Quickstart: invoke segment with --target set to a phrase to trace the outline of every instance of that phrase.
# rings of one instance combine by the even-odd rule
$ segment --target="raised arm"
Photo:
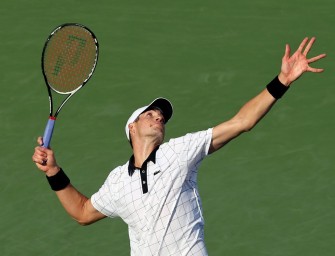
[[[212,141],[209,153],[212,153],[219,149],[224,145],[244,132],[249,131],[264,117],[275,103],[291,84],[301,76],[305,72],[321,73],[323,69],[309,67],[309,64],[315,62],[320,59],[324,58],[327,54],[321,54],[312,58],[308,59],[307,55],[311,48],[315,40],[314,36],[310,41],[307,37],[302,41],[296,52],[290,57],[290,48],[288,44],[286,46],[285,53],[282,59],[281,71],[277,78],[276,78],[260,93],[245,104],[233,118],[214,127],[213,130]]]
[[[107,217],[95,209],[91,203],[90,199],[85,196],[79,192],[76,188],[71,185],[70,181],[58,165],[55,158],[54,153],[51,149],[42,147],[42,146],[37,146],[33,155],[32,158],[38,168],[45,173],[49,182],[59,199],[64,208],[72,218],[82,225],[87,225],[97,221],[105,217]],[[40,136],[38,139],[38,144],[42,145],[42,139]]]

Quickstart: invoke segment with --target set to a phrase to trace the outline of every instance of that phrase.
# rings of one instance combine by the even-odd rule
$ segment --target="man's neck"
[[[134,166],[140,168],[142,165],[152,152],[159,144],[147,141],[140,141],[142,142],[134,143],[133,146],[134,162]]]

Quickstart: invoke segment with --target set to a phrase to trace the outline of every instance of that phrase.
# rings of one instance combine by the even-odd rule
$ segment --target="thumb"
[[[37,141],[38,145],[43,146],[44,145],[43,140],[43,139],[40,135],[37,139]]]
[[[284,57],[282,58],[287,59],[289,59],[290,55],[290,48],[289,44],[286,44]]]

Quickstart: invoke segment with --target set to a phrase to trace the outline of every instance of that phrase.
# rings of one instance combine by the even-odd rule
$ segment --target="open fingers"
[[[303,53],[306,57],[307,55],[315,41],[316,38],[314,37],[313,36],[307,45]]]
[[[308,37],[305,37],[299,46],[297,51],[299,52],[303,52],[302,51],[304,48],[308,40]]]
[[[312,63],[316,61],[325,57],[326,57],[326,54],[321,54],[312,58],[308,59],[308,63]]]
[[[319,68],[315,68],[309,67],[308,66],[307,71],[315,73],[320,73],[324,71],[324,69]]]
[[[326,57],[326,54],[321,54],[312,58],[308,59],[308,63],[312,63],[318,61],[318,60],[323,58]],[[318,68],[313,68],[309,66],[308,65],[307,71],[315,73],[319,73],[324,71],[324,69]]]

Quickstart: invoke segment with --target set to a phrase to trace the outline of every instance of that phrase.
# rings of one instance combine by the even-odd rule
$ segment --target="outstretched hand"
[[[322,58],[326,57],[326,54],[321,54],[317,56],[307,59],[307,55],[315,41],[315,37],[312,37],[308,43],[309,38],[306,37],[301,43],[299,47],[295,53],[290,57],[290,47],[287,43],[286,46],[285,53],[282,60],[281,72],[278,77],[283,84],[287,86],[296,80],[305,72],[309,72],[318,73],[323,72],[323,69],[319,68],[313,68],[309,66],[309,64],[317,61]]]

